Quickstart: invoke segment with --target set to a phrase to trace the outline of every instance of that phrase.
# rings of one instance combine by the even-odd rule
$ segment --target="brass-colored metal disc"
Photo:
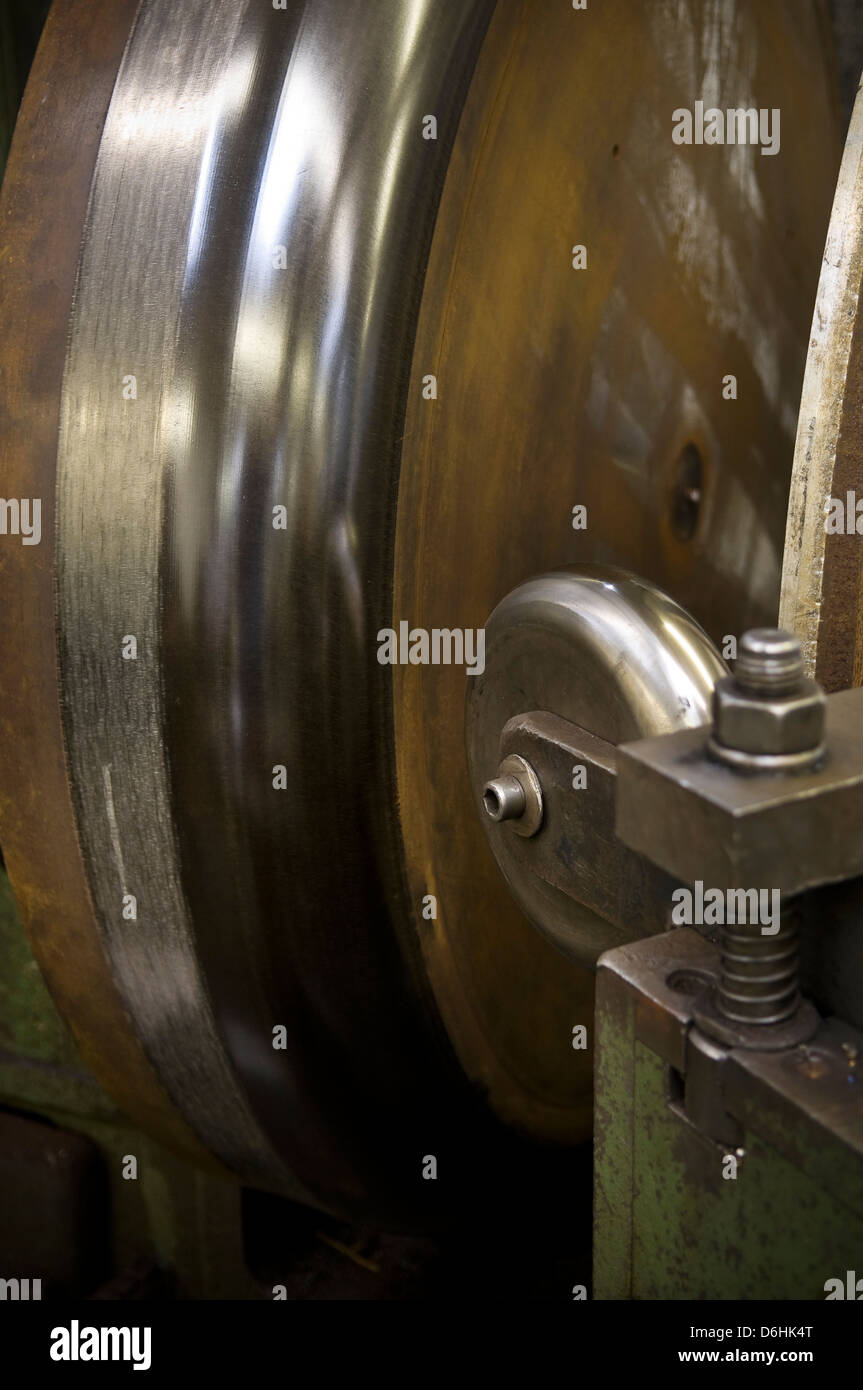
[[[45,974],[98,1072],[143,1126],[217,1158],[245,1181],[388,1223],[439,1218],[523,1170],[520,1133],[569,1142],[588,1133],[590,1058],[570,1047],[572,1024],[590,1022],[591,982],[537,936],[510,902],[475,821],[463,743],[464,672],[379,665],[377,631],[405,618],[422,627],[480,627],[502,596],[533,573],[584,561],[621,564],[666,588],[715,637],[769,617],[775,604],[797,394],[838,145],[816,0],[634,5],[614,0],[581,11],[540,0],[311,1],[279,11],[259,0],[145,0],[136,5],[76,0],[34,70],[4,192],[4,393],[3,448],[15,461],[11,492],[45,501],[39,556],[5,545],[0,636],[10,676],[0,725],[0,836]],[[782,110],[781,150],[674,145],[671,112],[699,101]],[[422,1181],[423,1155],[439,1158],[442,1181]],[[573,530],[573,506],[587,508],[587,530]]]
[[[808,4],[634,5],[618,0],[586,8],[506,0],[497,6],[451,162],[423,296],[400,482],[393,618],[426,628],[479,627],[504,595],[535,573],[578,562],[615,563],[653,581],[690,611],[715,641],[775,617],[793,442],[810,308],[840,150],[822,12]],[[429,979],[464,1068],[507,1121],[536,1134],[567,1140],[588,1130],[591,1057],[568,1046],[573,1026],[592,1017],[592,981],[537,935],[511,901],[479,828],[463,757],[464,673],[451,668],[405,667],[396,671],[395,714],[401,820],[412,902],[436,895],[438,920],[420,924]],[[779,108],[782,150],[673,144],[672,113],[700,99],[720,107]],[[438,399],[424,399],[420,382],[436,375]],[[576,505],[587,507],[587,529],[572,529]],[[575,246],[586,248],[586,269],[572,268]],[[728,376],[736,378],[736,399],[722,395]]]

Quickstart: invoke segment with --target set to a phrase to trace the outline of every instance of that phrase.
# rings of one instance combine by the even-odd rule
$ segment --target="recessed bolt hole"
[[[680,542],[688,542],[694,535],[697,527],[703,496],[703,463],[701,454],[696,445],[690,442],[682,450],[674,470],[670,507],[670,524],[674,535]]]
[[[666,984],[675,991],[690,996],[694,996],[702,992],[711,982],[711,978],[707,973],[696,970],[683,968],[674,971],[666,978]]]
[[[526,801],[524,789],[516,777],[509,775],[503,775],[487,783],[483,791],[483,805],[488,816],[495,822],[517,819],[523,816],[526,806]]]

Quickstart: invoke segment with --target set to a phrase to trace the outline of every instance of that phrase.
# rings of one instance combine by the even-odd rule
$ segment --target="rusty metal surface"
[[[514,823],[495,823],[482,813],[482,789],[503,755],[521,753],[516,741],[501,742],[504,726],[529,711],[541,711],[599,739],[608,756],[619,741],[707,724],[714,685],[728,670],[707,634],[683,609],[653,584],[609,565],[564,568],[533,578],[504,597],[485,623],[485,668],[470,679],[465,709],[465,734],[474,805],[492,851],[516,901],[537,928],[574,961],[592,967],[599,951],[628,938],[625,917],[631,912],[630,936],[638,936],[645,916],[650,930],[658,929],[644,870],[636,863],[615,890],[610,880],[604,901],[590,890],[591,874],[598,885],[614,858],[613,786],[590,770],[587,788],[572,788],[574,754],[567,767],[565,750],[559,751],[551,785],[556,787],[555,805],[535,836],[518,847]],[[575,826],[578,802],[595,809],[590,843],[577,848],[562,829],[569,805]],[[551,743],[538,750],[543,765],[540,780],[550,774]],[[588,896],[580,900],[594,913],[578,913],[571,900],[578,895],[580,880]],[[534,858],[543,861],[539,874],[530,869]],[[565,862],[557,863],[552,841],[557,845]],[[607,832],[608,854],[599,848]],[[608,920],[603,928],[596,911]]]
[[[790,1159],[799,1163],[803,1157],[822,1187],[833,1189],[850,1208],[863,1211],[863,1099],[858,1064],[863,1055],[863,1038],[858,1030],[839,1019],[826,1020],[808,1043],[781,1053],[734,1050],[726,1094],[729,1107],[748,1127],[756,1129]]]
[[[826,755],[817,767],[798,773],[747,775],[713,759],[708,752],[709,731],[695,730],[625,745],[617,751],[617,832],[624,841],[685,883],[703,882],[715,887],[768,887],[789,894],[863,874],[863,842],[859,830],[863,809],[863,740],[860,735],[863,694],[844,690],[827,699]]]
[[[19,106],[35,51],[50,7],[50,0],[3,0],[0,4],[0,180],[7,157]]]
[[[629,943],[600,958],[596,989],[609,973],[626,984],[637,1004],[635,1024],[639,1039],[681,1073],[685,1065],[686,1035],[692,1019],[694,1001],[717,973],[719,960],[715,945],[690,928],[681,928],[644,941]]]
[[[117,1099],[164,1139],[205,1160],[204,1152],[172,1109],[128,1024],[106,960],[94,932],[94,918],[75,829],[60,718],[54,608],[54,496],[61,385],[81,234],[99,141],[116,74],[137,7],[137,0],[75,0],[55,7],[44,32],[24,98],[3,185],[0,213],[0,433],[3,446],[3,495],[42,499],[42,533],[40,545],[25,547],[5,537],[0,550],[0,649],[3,653],[3,697],[0,706],[0,842],[36,956],[85,1056]]]
[[[25,932],[7,876],[0,869],[0,1104],[39,1114],[119,1119],[117,1107],[82,1063],[79,1050],[51,998]]]
[[[560,1045],[592,990],[508,903],[475,829],[463,771],[462,680],[451,671],[379,669],[373,633],[392,617],[446,628],[478,625],[505,590],[551,563],[614,558],[663,581],[718,635],[765,613],[775,597],[788,434],[805,335],[806,276],[830,195],[834,123],[817,5],[696,6],[682,27],[674,4],[575,12],[500,0],[462,119],[459,102],[473,49],[457,48],[443,150],[449,162],[440,214],[400,119],[429,89],[411,83],[431,55],[413,30],[367,24],[354,52],[328,6],[306,7],[302,40],[327,112],[345,112],[343,84],[314,56],[336,43],[355,84],[355,162],[312,161],[254,222],[239,114],[275,98],[277,89],[248,81],[250,50],[240,46],[220,88],[228,162],[214,171],[193,102],[176,142],[159,121],[128,128],[130,168],[115,167],[125,228],[151,227],[142,265],[106,241],[109,333],[98,334],[100,245],[88,245],[88,305],[66,405],[83,491],[70,493],[68,571],[94,604],[83,617],[70,588],[62,639],[77,800],[107,943],[125,995],[121,1006],[95,934],[66,774],[57,701],[52,575],[57,399],[80,237],[105,112],[133,7],[73,4],[50,27],[26,105],[6,192],[3,313],[21,329],[3,349],[4,430],[18,459],[7,491],[44,497],[44,535],[36,554],[4,545],[3,651],[29,652],[12,670],[0,737],[4,767],[0,831],[44,971],[102,1077],[149,1128],[187,1142],[127,1024],[131,1009],[188,1114],[209,1104],[164,1018],[183,1024],[172,985],[189,981],[189,937],[207,958],[192,991],[198,1015],[214,1000],[216,1031],[283,1149],[300,1148],[308,1179],[361,1203],[374,1186],[415,1188],[408,1164],[429,1112],[419,1097],[410,1136],[401,1102],[417,1097],[416,1069],[389,1030],[398,1005],[421,1036],[442,1129],[464,1137],[450,1095],[473,1116],[486,1105],[518,1130],[570,1142],[589,1130],[589,1063]],[[671,145],[668,118],[674,103],[691,101],[701,69],[786,113],[781,160],[701,161]],[[126,770],[154,776],[120,797],[142,878],[148,867],[169,911],[157,920],[169,947],[185,934],[176,977],[105,911],[118,884],[102,792],[103,721],[118,718],[109,743]],[[182,348],[163,418],[140,409],[86,457],[87,358],[104,386],[125,327],[134,347],[139,330],[153,381]],[[127,598],[165,649],[165,686],[150,677],[150,703],[103,703],[97,622]],[[281,484],[293,500],[295,542],[266,567],[231,525]],[[129,443],[143,466],[114,488],[113,505],[138,508],[122,555],[93,468],[121,460]],[[283,1005],[312,1070],[289,1077],[304,1123],[286,1105],[282,1064],[263,1044]],[[675,522],[681,457],[699,448],[706,498],[686,541]],[[281,759],[304,771],[283,821],[261,802],[257,771]],[[245,255],[272,224],[296,234],[288,277],[255,271]],[[226,1155],[234,1142],[219,1066],[206,1072],[221,1099],[201,1127]],[[146,498],[151,441],[141,418],[161,429],[170,481]],[[192,46],[221,42],[184,7],[160,6]],[[164,222],[159,142],[188,216]],[[588,242],[591,268],[582,300],[572,298],[571,242]],[[290,64],[292,116],[313,126],[302,64]],[[418,386],[429,369],[447,389],[433,423]],[[729,360],[740,378],[740,400],[726,412],[716,384]],[[280,429],[279,403],[289,398],[308,449]],[[593,521],[585,538],[570,529],[571,504],[584,501]],[[163,817],[153,834],[132,825],[139,800]],[[138,572],[137,559],[153,560],[149,520],[165,530],[155,568]],[[372,1122],[358,1078],[374,1080],[381,1127]],[[369,69],[383,96],[370,118],[361,74]],[[152,260],[170,255],[160,226],[175,234],[170,274],[154,276]],[[289,54],[267,42],[258,51],[270,74]],[[367,55],[375,40],[394,63],[388,75]],[[286,301],[309,310],[289,334]],[[351,300],[355,337],[333,315]],[[429,7],[444,54],[454,38]],[[418,917],[427,894],[438,898],[436,920]],[[276,636],[287,631],[298,659],[286,661]],[[111,224],[104,201],[92,210],[103,231]],[[164,806],[167,763],[176,818]],[[408,357],[423,292],[413,369]]]
[[[501,0],[463,119],[437,224],[415,352],[401,476],[392,616],[426,628],[477,627],[515,585],[557,566],[589,561],[621,565],[662,586],[702,623],[714,640],[775,617],[790,466],[811,307],[841,147],[820,7],[796,3],[694,5],[605,3],[579,13],[564,5]],[[536,1133],[568,1139],[587,1124],[590,1075],[559,1048],[575,1009],[590,1009],[591,983],[535,932],[513,903],[483,838],[463,760],[464,675],[452,668],[398,667],[394,690],[400,813],[414,919],[434,993],[463,1065],[501,1115]],[[782,108],[782,151],[776,158],[676,147],[670,141],[671,111],[691,104],[706,73],[723,100]],[[675,527],[675,503],[688,444],[696,446],[702,461],[702,500],[689,541]],[[438,897],[435,923],[422,922],[419,907],[428,892]],[[724,373],[738,375],[738,400],[722,401]],[[422,378],[437,374],[438,401],[422,399]],[[575,244],[587,246],[587,270],[571,268]],[[587,506],[587,530],[572,529],[575,504]]]
[[[701,1131],[683,1111],[693,999],[704,981],[718,971],[718,949],[687,928],[613,950],[601,959],[597,979],[597,1132],[594,1197],[594,1296],[600,1298],[743,1299],[823,1299],[825,1280],[853,1267],[863,1230],[863,1107],[853,1069],[863,1040],[858,1032],[835,1021],[824,1023],[810,1043],[771,1054],[730,1049],[723,1062],[715,1104],[739,1125],[718,1142]],[[739,1165],[733,1181],[722,1175],[730,1151]],[[736,1150],[727,1143],[743,1135]]]
[[[640,855],[629,850],[615,835],[616,766],[614,745],[555,715],[537,711],[509,719],[501,734],[500,757],[513,753],[523,756],[535,771],[543,790],[544,818],[539,833],[529,839],[518,837],[506,823],[488,831],[497,839],[496,858],[510,884],[516,879],[515,895],[540,930],[553,934],[563,952],[592,967],[601,951],[628,940],[664,929],[675,882]],[[573,790],[573,769],[583,768],[586,786]],[[541,885],[555,889],[563,898],[549,900]]]
[[[859,1085],[858,1066],[863,1064],[863,1039],[858,1029],[839,1019],[820,1020],[814,1036],[802,1044],[779,1049],[725,1048],[728,1064],[724,1071],[723,1092],[729,1113],[766,1138],[791,1161],[806,1162],[823,1186],[835,1185],[849,1205],[863,1211],[863,1095]],[[599,963],[602,990],[626,987],[635,1002],[634,1025],[636,1037],[678,1072],[687,1068],[688,1036],[697,1019],[700,993],[720,973],[718,948],[686,927],[606,953]]]

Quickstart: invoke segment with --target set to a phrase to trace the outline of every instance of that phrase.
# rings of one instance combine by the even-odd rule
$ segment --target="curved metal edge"
[[[714,683],[730,672],[710,637],[685,609],[657,586],[615,566],[581,565],[562,568],[523,582],[498,604],[486,623],[486,669],[469,690],[469,709],[481,712],[500,675],[500,660],[511,660],[510,642],[524,640],[535,651],[537,681],[553,680],[554,713],[613,743],[710,723]],[[541,668],[544,652],[553,663],[563,653],[566,659],[547,674]],[[517,699],[513,690],[501,695],[507,706]],[[589,668],[574,661],[578,654],[590,661]],[[605,697],[611,689],[616,695],[612,704]],[[539,707],[529,702],[523,709]]]
[[[138,7],[138,0],[67,0],[52,7],[23,99],[0,197],[0,419],[4,496],[41,499],[41,544],[25,547],[7,535],[0,546],[0,650],[3,654],[3,690],[0,708],[0,842],[31,945],[53,996],[90,1067],[123,1109],[163,1142],[208,1167],[215,1164],[167,1098],[130,1025],[98,938],[75,824],[60,714],[54,607],[55,482],[61,385],[81,236],[100,139],[115,80]]]
[[[778,625],[799,637],[808,671],[829,691],[863,683],[863,641],[861,637],[861,577],[863,573],[863,537],[856,534],[827,534],[825,522],[831,496],[845,504],[849,490],[863,500],[863,323],[857,310],[863,277],[863,89],[858,94],[844,150],[828,232],[817,293],[800,407],[787,519]]]
[[[175,370],[178,309],[203,170],[219,125],[242,110],[255,76],[256,38],[277,16],[247,2],[142,0],[105,119],[87,212],[62,390],[57,475],[56,579],[61,706],[76,814],[99,935],[133,1027],[173,1102],[207,1149],[247,1181],[314,1204],[314,1199],[275,1152],[257,1121],[218,1036],[205,977],[197,958],[178,855],[164,728],[164,674],[161,659],[162,554],[165,460],[162,428]],[[123,634],[133,634],[138,648],[134,664],[121,660]],[[288,55],[296,35],[293,15],[285,38]],[[123,911],[128,893],[137,901],[131,919]]]
[[[709,636],[681,606],[656,586],[615,567],[572,566],[526,581],[501,600],[486,623],[486,671],[470,686],[465,711],[465,734],[474,799],[481,815],[482,788],[497,766],[499,740],[505,725],[519,714],[541,708],[612,744],[710,723],[713,687],[729,670]],[[490,849],[517,903],[541,933],[571,958],[592,969],[602,951],[629,940],[622,931],[533,874],[529,856],[511,854],[511,841],[491,820],[481,817]]]
[[[389,606],[393,518],[411,343],[440,184],[490,0],[470,0],[452,20],[431,0],[361,9],[345,0],[317,0],[285,15],[249,0],[146,0],[115,93],[96,167],[63,393],[58,584],[65,724],[79,816],[100,927],[125,1003],[170,1094],[209,1147],[250,1180],[309,1199],[296,1182],[341,1208],[417,1199],[413,1152],[432,1123],[456,1129],[429,1023],[413,1005],[395,935],[401,868],[394,806],[390,674],[374,662],[376,630]],[[424,111],[442,119],[438,149],[420,142]],[[288,536],[273,531],[271,500],[289,502]],[[289,796],[273,796],[271,768],[289,768]],[[119,659],[123,633],[138,637],[138,661]],[[123,919],[124,892],[139,896],[138,921]],[[285,267],[273,265],[273,243],[289,248]],[[287,1047],[273,1048],[275,1024],[286,1026]],[[123,398],[126,374],[137,377],[137,396]]]

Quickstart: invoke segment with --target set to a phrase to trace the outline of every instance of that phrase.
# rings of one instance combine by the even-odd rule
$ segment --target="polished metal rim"
[[[79,821],[102,938],[129,1015],[169,1093],[210,1150],[250,1181],[343,1202],[366,1201],[373,1178],[394,1190],[416,1184],[417,1080],[430,1071],[426,1041],[404,1001],[404,972],[389,920],[400,889],[384,671],[369,689],[367,641],[387,603],[397,451],[418,289],[460,105],[491,6],[480,0],[445,15],[432,0],[364,6],[329,0],[284,11],[234,0],[144,0],[124,58],[101,141],[87,219],[64,385],[58,475],[57,587],[63,715]],[[438,141],[422,139],[423,115],[437,115]],[[136,638],[137,659],[123,659],[123,638]],[[123,912],[129,894],[138,901],[134,921]]]
[[[639,185],[637,168],[666,113],[666,49],[677,54],[679,87],[702,49],[748,81],[735,0],[697,12],[681,45],[675,5],[646,7],[620,47],[631,81],[625,109],[635,153],[602,123],[607,68],[622,10],[609,4],[580,30],[539,0],[377,1],[312,0],[283,11],[249,0],[142,0],[106,116],[80,96],[82,141],[97,154],[86,220],[75,210],[65,240],[82,246],[73,312],[54,305],[52,333],[69,333],[56,464],[56,654],[46,651],[23,567],[12,586],[44,657],[38,687],[21,682],[5,748],[22,728],[33,745],[41,721],[26,721],[27,695],[51,732],[52,764],[40,763],[39,785],[55,787],[68,760],[57,837],[85,861],[73,931],[63,919],[62,865],[39,866],[44,822],[19,785],[0,827],[37,949],[59,1001],[124,1102],[149,1126],[153,1103],[131,1054],[137,1047],[203,1148],[250,1182],[388,1222],[455,1204],[453,1185],[421,1182],[421,1156],[433,1151],[464,1196],[509,1172],[511,1131],[572,1143],[589,1131],[589,1065],[575,1070],[555,1039],[591,995],[508,901],[474,823],[461,736],[463,677],[438,701],[438,672],[381,668],[374,634],[398,620],[476,624],[526,574],[578,559],[619,559],[652,575],[688,605],[711,526],[709,601],[724,621],[769,607],[772,581],[753,593],[747,572],[749,552],[776,558],[791,384],[802,349],[792,295],[776,341],[781,372],[743,352],[747,421],[773,389],[754,447],[767,462],[753,484],[693,392],[685,364],[693,353],[700,383],[720,364],[700,330],[722,307],[721,284],[700,301],[698,255],[681,281],[631,274],[627,289],[610,254],[581,314],[565,314],[543,237],[551,226],[567,254],[578,209],[617,231],[622,184],[654,239],[652,271],[672,266],[660,248],[692,230],[654,175]],[[775,32],[784,60],[767,64],[778,89],[812,91],[806,126],[831,140],[816,5],[803,8],[804,41],[788,43],[785,7],[766,4],[753,20],[762,69]],[[602,555],[561,553],[537,498],[567,497],[578,477],[601,515],[612,479],[630,478],[631,547],[604,524],[592,534]],[[790,161],[810,190],[783,251],[764,269],[761,302],[782,303],[808,248],[831,170],[789,130]],[[696,438],[717,489],[688,550],[650,500],[676,487],[675,462]],[[765,223],[742,229],[731,260],[758,281],[763,250],[789,208],[764,159],[737,191],[765,197]],[[48,200],[56,174],[46,150],[32,136],[14,177]],[[583,415],[566,372],[595,359],[609,379]],[[81,949],[108,960],[110,991],[94,996]],[[444,387],[431,415],[420,385],[437,370]],[[654,309],[665,303],[669,341],[656,343]],[[419,913],[427,894],[438,897],[437,919]],[[99,1029],[97,998],[119,1023]],[[88,38],[77,57],[84,74],[95,50]],[[87,0],[69,0],[84,34]],[[422,138],[427,115],[437,119],[437,140]],[[63,741],[49,720],[60,698]],[[707,177],[717,207],[723,176]],[[480,518],[490,540],[473,545]]]

